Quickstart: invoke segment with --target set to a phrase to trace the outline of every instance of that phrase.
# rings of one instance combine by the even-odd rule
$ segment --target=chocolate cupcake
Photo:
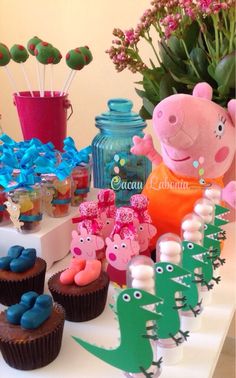
[[[38,294],[42,294],[44,290],[44,284],[46,269],[46,264],[45,260],[36,257],[36,250],[31,248],[26,249],[20,246],[13,246],[8,250],[8,255],[0,259],[0,303],[7,306],[14,304],[20,301],[22,294],[30,290],[37,292]]]
[[[97,317],[103,312],[106,302],[109,283],[109,278],[106,272],[101,270],[101,264],[99,260],[86,261],[73,258],[70,266],[67,270],[56,273],[49,279],[48,284],[49,289],[55,301],[61,304],[64,308],[66,312],[66,320],[77,322],[87,321]],[[96,265],[96,274],[94,274],[94,265]],[[74,263],[79,260],[79,264]]]
[[[51,313],[47,319],[35,329],[24,329],[21,324],[13,324],[8,321],[7,310],[0,313],[0,348],[4,359],[7,364],[15,369],[26,370],[33,370],[47,365],[51,362],[58,356],[61,346],[62,337],[65,317],[65,310],[59,305],[55,303],[52,307]],[[35,314],[35,308],[33,310]]]

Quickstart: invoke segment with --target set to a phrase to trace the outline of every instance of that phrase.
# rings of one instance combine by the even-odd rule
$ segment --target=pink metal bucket
[[[20,92],[18,96],[15,92],[14,95],[14,104],[16,105],[20,122],[24,140],[28,140],[32,138],[37,138],[43,142],[43,143],[52,142],[57,150],[63,150],[63,141],[66,136],[67,130],[67,120],[69,119],[73,112],[72,106],[66,95],[60,96],[60,92],[54,92],[53,98],[50,91],[45,91],[44,97],[40,97],[39,91],[33,91],[34,97],[31,96],[30,92],[24,92]],[[67,118],[67,111],[70,107],[71,111],[70,114]]]

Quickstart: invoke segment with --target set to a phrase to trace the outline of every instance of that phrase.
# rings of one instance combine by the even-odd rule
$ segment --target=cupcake
[[[55,359],[59,353],[61,345],[65,316],[64,309],[59,305],[52,302],[52,298],[48,295],[39,295],[35,292],[26,292],[21,298],[20,303],[13,305],[6,310],[0,313],[0,348],[4,359],[7,364],[15,369],[26,370],[33,370],[47,365]]]
[[[53,275],[48,282],[48,287],[55,301],[62,305],[64,307],[66,314],[66,320],[77,322],[87,321],[97,317],[103,312],[106,302],[109,283],[109,278],[106,272],[102,271],[101,266],[101,262],[98,260],[85,260],[74,257],[71,261],[69,268]]]
[[[30,290],[33,290],[39,294],[42,294],[44,289],[44,284],[46,269],[46,263],[43,259],[36,257],[36,250],[33,248],[25,248],[17,245],[11,247],[8,251],[7,256],[0,258],[0,303],[7,306],[14,304],[20,301],[22,294]]]

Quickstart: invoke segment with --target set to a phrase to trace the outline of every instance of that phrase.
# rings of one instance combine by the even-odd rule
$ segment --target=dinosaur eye
[[[131,300],[130,295],[126,294],[123,295],[123,299],[125,302],[129,302]]]
[[[193,249],[194,247],[195,246],[191,243],[188,243],[187,245],[188,249]]]
[[[89,243],[91,241],[91,237],[87,237],[86,239]]]
[[[171,265],[167,265],[166,268],[166,269],[168,272],[172,272],[174,269],[175,268]]]
[[[162,267],[158,267],[157,266],[156,271],[158,274],[162,274],[163,272],[163,268]]]
[[[126,248],[127,247],[125,243],[122,243],[121,246],[122,248]]]
[[[118,246],[116,245],[114,245],[114,249],[117,250],[118,248]]]
[[[139,230],[142,231],[143,231],[143,226],[139,226]]]
[[[139,291],[135,291],[134,293],[134,297],[137,299],[141,299],[142,297],[142,293]]]
[[[206,229],[208,228],[206,224],[204,224],[204,230],[208,230]]]
[[[80,238],[80,243],[83,243],[84,241],[84,239],[82,238]]]

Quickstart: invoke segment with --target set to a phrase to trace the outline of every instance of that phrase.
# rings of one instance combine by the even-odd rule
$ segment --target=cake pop
[[[0,66],[4,67],[5,70],[8,76],[10,82],[12,86],[14,91],[19,95],[19,90],[18,92],[17,87],[14,79],[11,73],[11,72],[7,66],[11,59],[11,55],[8,48],[5,44],[1,43],[0,44]]]
[[[26,49],[23,45],[17,44],[16,44],[11,47],[10,52],[12,60],[16,62],[16,63],[20,63],[20,66],[24,77],[27,85],[32,97],[34,97],[33,94],[28,76],[26,72],[23,64],[29,57],[29,55]]]
[[[71,69],[71,70],[66,80],[63,88],[60,94],[61,95],[67,92],[75,76],[77,71],[82,69],[84,66],[89,64],[92,60],[92,55],[88,47],[79,47],[69,51],[66,55],[66,63]]]
[[[27,48],[29,52],[31,55],[35,55],[35,51],[36,45],[40,43],[42,40],[36,36],[35,36],[29,40],[27,44]]]
[[[50,43],[42,41],[41,42],[37,44],[34,51],[34,55],[36,56],[37,61],[43,64],[43,74],[42,81],[40,80],[41,84],[42,83],[40,96],[42,97],[44,96],[45,76],[45,66],[48,64],[52,64],[54,60],[54,52],[53,47]]]

